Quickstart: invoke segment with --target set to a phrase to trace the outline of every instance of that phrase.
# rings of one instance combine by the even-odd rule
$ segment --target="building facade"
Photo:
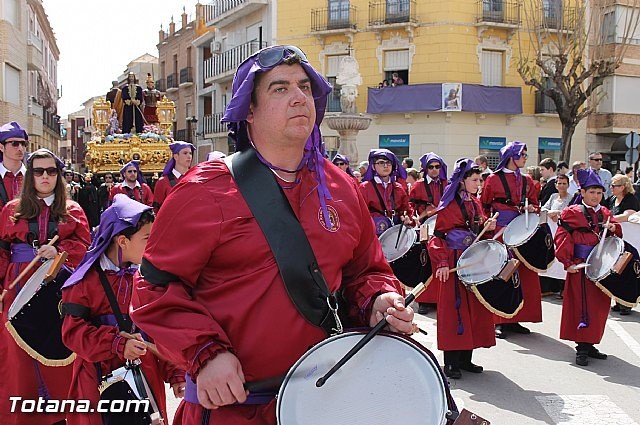
[[[60,54],[52,28],[40,0],[5,0],[0,5],[0,122],[18,121],[29,132],[29,152],[43,147],[56,152],[60,138],[59,117],[57,113],[58,92],[57,87],[57,64]]]

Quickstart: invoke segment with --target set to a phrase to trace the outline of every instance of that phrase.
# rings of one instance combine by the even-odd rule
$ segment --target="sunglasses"
[[[133,169],[131,170],[126,170],[126,173],[137,173],[137,170]]]
[[[590,158],[590,160],[595,161],[601,161],[604,159],[602,158]]]
[[[26,147],[26,141],[22,140],[15,140],[11,141],[7,141],[2,144],[6,145],[9,144],[13,147],[16,148],[20,146],[25,147]]]
[[[340,166],[347,165],[343,162],[336,162],[335,164],[336,166]]]
[[[265,48],[259,52],[256,61],[263,68],[271,68],[281,63],[293,55],[298,56],[302,62],[308,62],[306,55],[297,47],[289,45],[279,45]]]
[[[523,152],[523,153],[520,154],[520,158],[527,159],[529,157],[528,153]]]
[[[428,165],[427,168],[430,169],[440,169],[441,167],[441,166],[437,164],[435,165]]]
[[[46,172],[48,176],[56,176],[58,173],[58,168],[54,167],[43,168],[41,167],[36,167],[38,168],[33,168],[33,172],[34,176],[38,177],[42,177],[45,172]]]
[[[373,164],[377,165],[382,166],[390,166],[392,165],[391,161],[387,161],[381,160],[379,161],[377,161]]]

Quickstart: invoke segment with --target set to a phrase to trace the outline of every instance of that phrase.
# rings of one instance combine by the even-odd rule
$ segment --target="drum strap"
[[[496,172],[503,186],[507,198],[497,198],[494,200],[508,205],[516,206],[514,202],[513,203],[511,192],[505,175],[502,170]],[[520,201],[519,206],[523,207],[525,204],[526,195],[527,187],[527,180],[523,176],[522,181],[523,181],[521,197]]]
[[[434,195],[429,184],[428,185],[427,180],[425,177],[423,181],[428,197],[429,201],[428,204],[430,204],[436,206],[435,201]],[[440,196],[442,196],[443,188],[442,180],[438,178],[438,185],[440,193]]]
[[[459,195],[460,194],[456,192],[455,196],[456,202],[458,206],[465,221],[467,228],[477,235],[479,230],[480,219],[478,209],[474,207],[474,217],[473,221],[470,221],[470,218],[464,202]],[[472,203],[473,206],[473,200]]]
[[[167,175],[171,187],[173,187],[177,184],[177,180],[174,174],[172,172]]]
[[[387,208],[386,204],[378,189],[378,184],[373,179],[371,182],[373,186],[383,210],[383,215],[391,219],[395,213],[395,192],[393,182],[390,183],[391,189],[391,211],[389,212]],[[369,208],[377,212],[382,212],[374,208]]]
[[[94,267],[97,272],[113,313],[115,317],[120,331],[124,331],[130,333],[133,331],[133,324],[128,316],[124,316],[119,308],[117,300],[108,280],[105,273],[99,265],[97,261],[94,265]]]
[[[39,228],[38,217],[35,217],[28,220],[28,225],[29,231],[27,237],[27,243],[31,245],[35,242],[39,242],[40,229]],[[53,238],[58,232],[58,224],[56,220],[51,215],[47,227],[47,239],[49,240]]]
[[[84,305],[73,303],[63,303],[61,309],[61,316],[63,317],[67,315],[80,318],[87,320],[91,319],[90,318],[90,309]]]
[[[3,205],[5,205],[7,204],[9,200],[8,195],[6,189],[4,185],[4,182],[2,178],[0,178],[0,201],[1,199]],[[13,177],[16,178],[18,177]]]
[[[306,234],[270,169],[260,162],[254,148],[247,148],[224,159],[237,186],[260,227],[271,249],[277,264],[288,295],[301,315],[312,324],[325,330],[329,335],[342,332],[342,325],[338,315],[337,293],[331,294],[326,283]]]
[[[596,223],[594,223],[591,215],[584,204],[581,205],[583,214],[584,214],[587,221],[589,225],[590,229],[598,234],[604,229],[603,222],[604,224],[604,218],[601,210],[596,213]]]

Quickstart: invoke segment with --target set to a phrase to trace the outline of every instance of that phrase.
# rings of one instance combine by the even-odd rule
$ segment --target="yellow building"
[[[512,139],[527,142],[532,165],[544,157],[559,158],[561,126],[549,103],[537,98],[535,92],[524,85],[517,71],[519,43],[528,43],[528,30],[524,29],[521,5],[518,0],[317,0],[297,1],[237,0],[233,2],[216,0],[209,7],[208,24],[217,28],[212,45],[216,50],[209,62],[232,51],[245,53],[233,56],[238,63],[264,44],[293,44],[303,48],[313,66],[335,84],[342,56],[351,55],[357,60],[363,83],[359,88],[357,109],[373,116],[371,126],[357,135],[358,158],[351,158],[352,163],[366,159],[369,149],[383,147],[392,148],[400,157],[409,156],[415,160],[428,151],[439,153],[449,165],[462,156],[473,157],[481,153],[490,157],[490,166],[497,163],[498,149]],[[566,28],[575,9],[562,5],[561,0],[544,0],[544,6],[536,16],[536,25]],[[216,84],[213,112],[221,113],[230,89],[232,71],[225,74],[205,73],[205,83]],[[580,124],[573,139],[572,158],[585,158],[585,125]],[[323,124],[322,131],[330,151],[336,151],[338,134]],[[339,90],[335,90],[329,102],[327,115],[340,113]],[[390,81],[395,72],[404,81],[402,86],[378,88],[383,80]],[[260,39],[242,37],[257,25],[260,27]],[[224,133],[209,135],[222,140]]]

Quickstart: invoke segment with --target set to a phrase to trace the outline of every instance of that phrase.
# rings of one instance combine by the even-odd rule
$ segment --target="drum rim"
[[[611,268],[607,269],[603,275],[596,277],[592,277],[589,272],[590,267],[585,267],[585,275],[590,281],[597,282],[603,280],[610,276],[613,272],[612,268],[615,263],[615,261]],[[624,252],[625,248],[624,244],[624,240],[614,235],[610,235],[605,239],[604,243],[606,244],[608,240],[615,242],[619,249],[618,256],[616,262]],[[597,244],[592,250],[586,260],[586,263],[589,263],[589,260],[593,254],[594,256],[597,249]]]
[[[513,223],[520,219],[521,216],[524,221],[524,213],[523,213],[513,219],[506,227],[502,238],[506,246],[510,248],[516,248],[521,246],[525,244],[531,240],[541,226],[540,219],[540,215],[536,213],[530,213],[530,221],[532,216],[536,218],[533,219],[536,220],[537,224],[533,232],[527,236],[525,240],[517,244],[508,244],[505,239],[505,235],[506,235],[510,228],[518,227]]]
[[[464,251],[458,259],[456,263],[456,267],[459,267],[459,261],[468,250],[473,246],[479,246],[483,244],[488,244],[490,245],[495,244],[499,244],[504,250],[506,254],[505,259],[502,264],[498,272],[498,274],[505,266],[509,260],[508,250],[505,244],[493,239],[485,239],[477,242],[473,244]],[[491,277],[481,281],[475,282],[470,283],[463,280],[460,275],[461,270],[457,270],[456,273],[461,282],[468,286],[480,285],[491,281],[495,279],[497,275]]]
[[[363,337],[367,334],[363,332],[352,331],[332,336],[318,343],[304,353],[294,364],[288,371],[278,391],[276,398],[276,410],[277,424],[281,425],[280,420],[280,414],[284,392],[287,383],[290,381],[293,374],[304,360],[321,347],[329,343],[342,338],[359,335]],[[421,356],[425,358],[432,367],[434,372],[438,377],[438,384],[441,391],[443,404],[443,415],[440,423],[435,425],[444,425],[447,423],[446,412],[448,411],[447,388],[442,377],[440,366],[436,363],[416,345],[409,342],[406,339],[396,335],[384,333],[376,334],[376,336],[391,338],[402,342],[418,352]]]
[[[20,289],[11,304],[7,313],[7,319],[10,321],[15,318],[18,313],[20,312],[21,308],[16,310],[13,314],[11,312],[16,302],[21,299],[21,293],[24,297],[27,292],[23,292],[25,288],[27,288],[32,281],[36,282],[40,279],[40,282],[38,286],[29,299],[29,300],[35,296],[42,287],[43,279],[46,274],[49,270],[55,259],[49,259],[41,264],[35,272],[34,272]],[[37,275],[42,274],[42,278],[34,280],[34,277],[39,276]],[[43,269],[43,272],[39,271]]]
[[[410,235],[411,242],[408,246],[407,250],[402,253],[403,254],[398,255],[397,253],[401,251],[396,250],[396,253],[393,259],[389,259],[385,257],[385,258],[389,264],[399,259],[405,255],[413,246],[417,240],[417,235],[415,229],[409,228],[404,232],[406,233],[410,232],[411,236]],[[393,226],[388,229],[378,237],[381,247],[383,243],[383,236],[388,232],[401,226],[404,226],[404,224],[398,224]],[[384,248],[383,253],[384,255]]]

